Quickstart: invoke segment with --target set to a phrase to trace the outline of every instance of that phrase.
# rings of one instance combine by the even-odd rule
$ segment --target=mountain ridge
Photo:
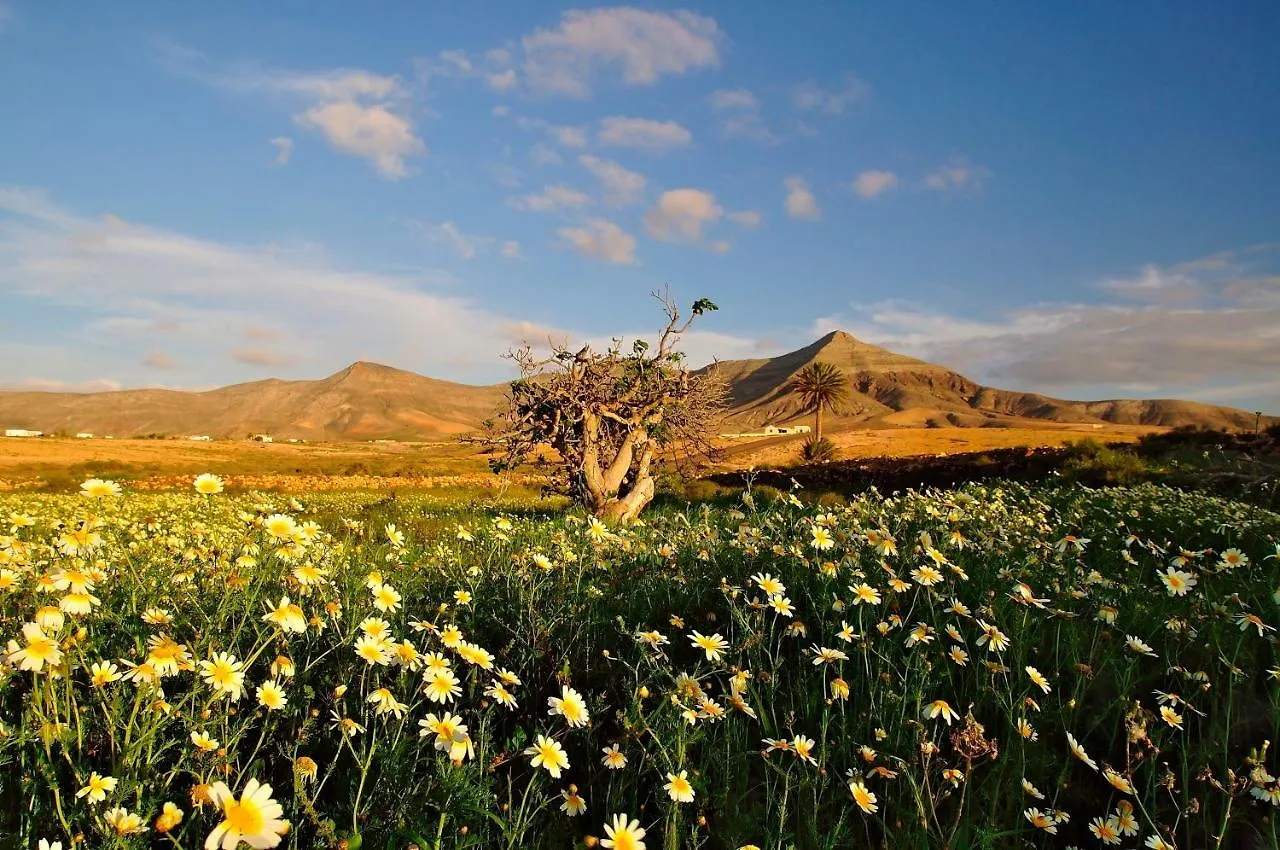
[[[200,391],[141,388],[92,393],[62,393],[39,391],[0,391],[0,427],[37,429],[50,433],[90,432],[101,435],[126,436],[207,434],[216,438],[242,438],[254,433],[269,433],[278,439],[345,440],[441,438],[474,430],[500,408],[507,384],[468,386],[377,363],[358,361],[326,377],[314,380],[264,379]],[[833,426],[895,427],[906,426],[1004,427],[1036,420],[1077,423],[1208,427],[1239,430],[1254,428],[1254,414],[1239,409],[1173,399],[1112,399],[1076,401],[982,385],[948,368],[870,344],[838,329],[799,349],[770,358],[720,361],[704,369],[717,368],[731,387],[726,422],[752,428],[801,420],[811,415],[793,389],[793,377],[810,362],[833,363],[849,379],[849,396],[830,417]]]

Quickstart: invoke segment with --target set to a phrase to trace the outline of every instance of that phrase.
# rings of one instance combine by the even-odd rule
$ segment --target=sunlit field
[[[93,480],[77,495],[0,495],[0,622],[7,645],[0,693],[0,847],[131,847],[554,848],[1143,847],[1278,847],[1280,704],[1280,517],[1259,508],[1156,486],[1108,490],[1010,485],[839,500],[759,490],[724,505],[653,509],[640,524],[612,530],[574,513],[535,507],[475,510],[427,493],[390,499],[374,494],[232,495],[209,476],[180,493],[143,493]]]

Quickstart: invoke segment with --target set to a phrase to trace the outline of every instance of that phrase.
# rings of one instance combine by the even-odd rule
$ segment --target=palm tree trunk
[[[822,419],[823,405],[819,403],[816,410],[815,421],[815,440],[820,440],[822,437]]]

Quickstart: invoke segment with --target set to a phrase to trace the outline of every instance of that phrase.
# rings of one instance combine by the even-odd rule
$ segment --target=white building
[[[211,436],[207,435],[190,435],[187,439],[191,441],[210,441],[212,440]]]
[[[85,432],[79,432],[75,435],[77,439],[93,439],[95,435],[93,433]]]
[[[270,435],[264,434],[257,434],[252,437],[253,441],[264,443],[272,443],[273,439]]]
[[[5,437],[43,437],[43,432],[38,430],[18,429],[6,429],[4,433]]]
[[[805,425],[777,426],[772,425],[764,427],[764,434],[771,435],[781,435],[807,433],[811,433],[811,426]]]

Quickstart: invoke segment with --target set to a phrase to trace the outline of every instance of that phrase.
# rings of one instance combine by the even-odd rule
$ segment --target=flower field
[[[0,639],[7,641],[0,678],[0,848],[71,847],[613,848],[1280,847],[1280,762],[1271,743],[1280,740],[1280,517],[1258,508],[1156,486],[1111,490],[1003,485],[810,502],[792,495],[749,493],[736,504],[654,509],[641,524],[614,530],[569,512],[470,509],[426,494],[385,500],[377,494],[231,495],[210,475],[186,493],[133,493],[93,480],[77,496],[0,495]]]

